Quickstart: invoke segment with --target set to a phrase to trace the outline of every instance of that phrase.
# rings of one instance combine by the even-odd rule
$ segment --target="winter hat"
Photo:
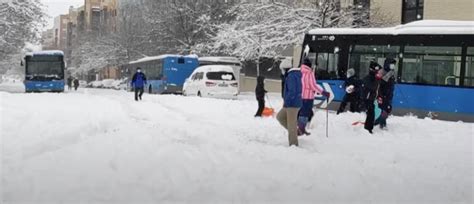
[[[308,58],[304,58],[303,63],[303,65],[305,65],[309,67],[312,67],[312,64],[310,59]]]
[[[375,71],[377,71],[381,69],[381,66],[376,62],[375,61],[371,61],[369,66],[370,70]]]
[[[391,64],[396,64],[396,60],[392,58],[388,57],[387,57],[384,62],[384,69],[387,73],[388,72],[391,70],[390,65]]]
[[[347,70],[347,78],[349,78],[355,75],[355,70],[352,68],[351,68]]]

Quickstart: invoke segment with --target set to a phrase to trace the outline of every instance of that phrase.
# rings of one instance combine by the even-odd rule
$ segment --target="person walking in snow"
[[[366,112],[367,114],[365,122],[364,127],[367,130],[372,134],[373,126],[374,128],[375,112],[375,107],[374,103],[376,98],[377,98],[377,91],[379,87],[379,79],[381,78],[378,72],[381,68],[381,66],[377,63],[375,61],[371,61],[369,67],[369,73],[365,78],[364,76],[362,87],[363,94],[363,98],[366,108]]]
[[[144,92],[144,88],[147,83],[146,75],[143,73],[140,67],[137,67],[136,73],[133,75],[131,84],[133,89],[134,89],[135,95],[135,101],[142,100],[142,96]]]
[[[282,108],[277,115],[277,119],[282,126],[288,131],[289,145],[291,146],[293,145],[298,146],[297,125],[297,120],[298,112],[302,105],[302,100],[301,96],[302,92],[302,84],[301,79],[302,77],[300,68],[293,68],[288,71],[288,74],[285,80],[284,95],[284,103]]]
[[[72,90],[72,83],[73,79],[70,75],[67,79],[68,90]]]
[[[330,97],[330,94],[317,85],[315,77],[310,59],[305,58],[301,66],[302,80],[302,106],[299,112],[298,117],[298,135],[304,135],[302,134],[310,135],[310,133],[306,131],[306,125],[309,121],[313,114],[312,110],[314,102],[315,93],[319,93],[326,97]]]
[[[258,100],[258,109],[255,115],[255,117],[261,117],[264,109],[265,107],[265,95],[267,92],[264,87],[264,83],[265,77],[261,76],[258,76],[257,79],[257,83],[255,91],[257,102]]]
[[[75,91],[77,91],[77,90],[79,86],[79,81],[77,78],[73,80],[73,83]]]
[[[395,74],[396,60],[389,57],[385,59],[383,70],[380,70],[382,76],[379,87],[378,91],[378,95],[377,99],[379,108],[382,110],[380,117],[375,120],[375,125],[380,125],[381,129],[385,128],[387,124],[386,121],[388,117],[392,110],[392,102],[395,84]]]
[[[361,86],[361,82],[360,81],[355,74],[355,70],[352,68],[348,70],[347,71],[347,77],[344,83],[344,86],[346,93],[343,99],[337,112],[337,114],[344,112],[348,102],[349,104],[350,102],[350,112],[360,112],[361,101],[360,97],[361,89],[360,91]]]

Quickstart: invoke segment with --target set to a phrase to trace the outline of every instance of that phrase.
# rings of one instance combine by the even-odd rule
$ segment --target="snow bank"
[[[74,202],[141,203],[183,202],[190,203],[260,203],[264,202],[303,203],[472,203],[473,156],[472,147],[473,124],[417,119],[413,117],[394,117],[389,120],[389,131],[375,130],[375,135],[370,135],[360,127],[351,126],[352,122],[363,118],[362,114],[345,113],[341,115],[329,114],[329,138],[325,137],[325,111],[317,111],[310,137],[300,137],[300,147],[287,147],[287,138],[285,132],[273,118],[257,119],[253,118],[257,105],[252,93],[243,95],[236,101],[174,96],[144,95],[144,101],[138,102],[133,101],[133,93],[108,90],[83,89],[78,93],[50,94],[14,94],[0,92],[1,133],[3,174],[2,178],[3,198],[7,203],[21,202],[70,203]],[[272,105],[278,110],[283,102],[276,93],[270,96]]]

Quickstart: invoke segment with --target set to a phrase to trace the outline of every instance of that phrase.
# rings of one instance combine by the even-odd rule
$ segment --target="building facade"
[[[87,31],[93,31],[101,33],[106,32],[116,32],[116,23],[117,9],[118,3],[117,5],[117,0],[85,0],[84,9],[84,26]]]
[[[54,43],[55,47],[59,50],[65,51],[67,44],[67,26],[69,22],[69,15],[65,14],[67,15],[61,15],[56,17],[54,21],[54,25],[53,29],[55,42]]]
[[[430,1],[422,0],[371,0],[370,3],[372,13],[376,13],[389,18],[393,20],[389,24],[394,25],[403,24],[418,20],[447,20],[470,21],[474,21],[474,0],[428,0]]]
[[[58,48],[56,48],[55,39],[55,33],[53,29],[49,29],[43,32],[42,31],[41,39],[42,49],[45,50],[54,50]]]

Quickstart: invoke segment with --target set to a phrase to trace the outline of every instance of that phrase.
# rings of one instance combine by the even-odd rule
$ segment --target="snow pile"
[[[1,77],[0,82],[0,91],[5,91],[19,93],[23,93],[25,92],[25,88],[23,83],[24,77],[18,76],[14,76],[5,75]]]
[[[317,111],[311,136],[300,138],[300,147],[287,147],[288,142],[285,132],[273,118],[257,119],[253,118],[257,105],[253,95],[247,94],[234,101],[175,96],[145,95],[142,102],[133,102],[133,93],[109,90],[83,89],[76,93],[52,94],[14,94],[0,92],[1,133],[3,174],[2,179],[3,199],[8,202],[59,203],[83,202],[136,203],[186,202],[191,203],[269,202],[300,203],[472,203],[473,156],[472,147],[473,124],[417,119],[413,117],[394,117],[389,120],[389,131],[375,130],[375,135],[370,135],[360,127],[351,126],[352,122],[363,118],[362,114],[345,113],[341,115],[329,114],[329,138],[325,137],[325,111]],[[271,96],[271,103],[279,110],[282,102],[277,94]]]

